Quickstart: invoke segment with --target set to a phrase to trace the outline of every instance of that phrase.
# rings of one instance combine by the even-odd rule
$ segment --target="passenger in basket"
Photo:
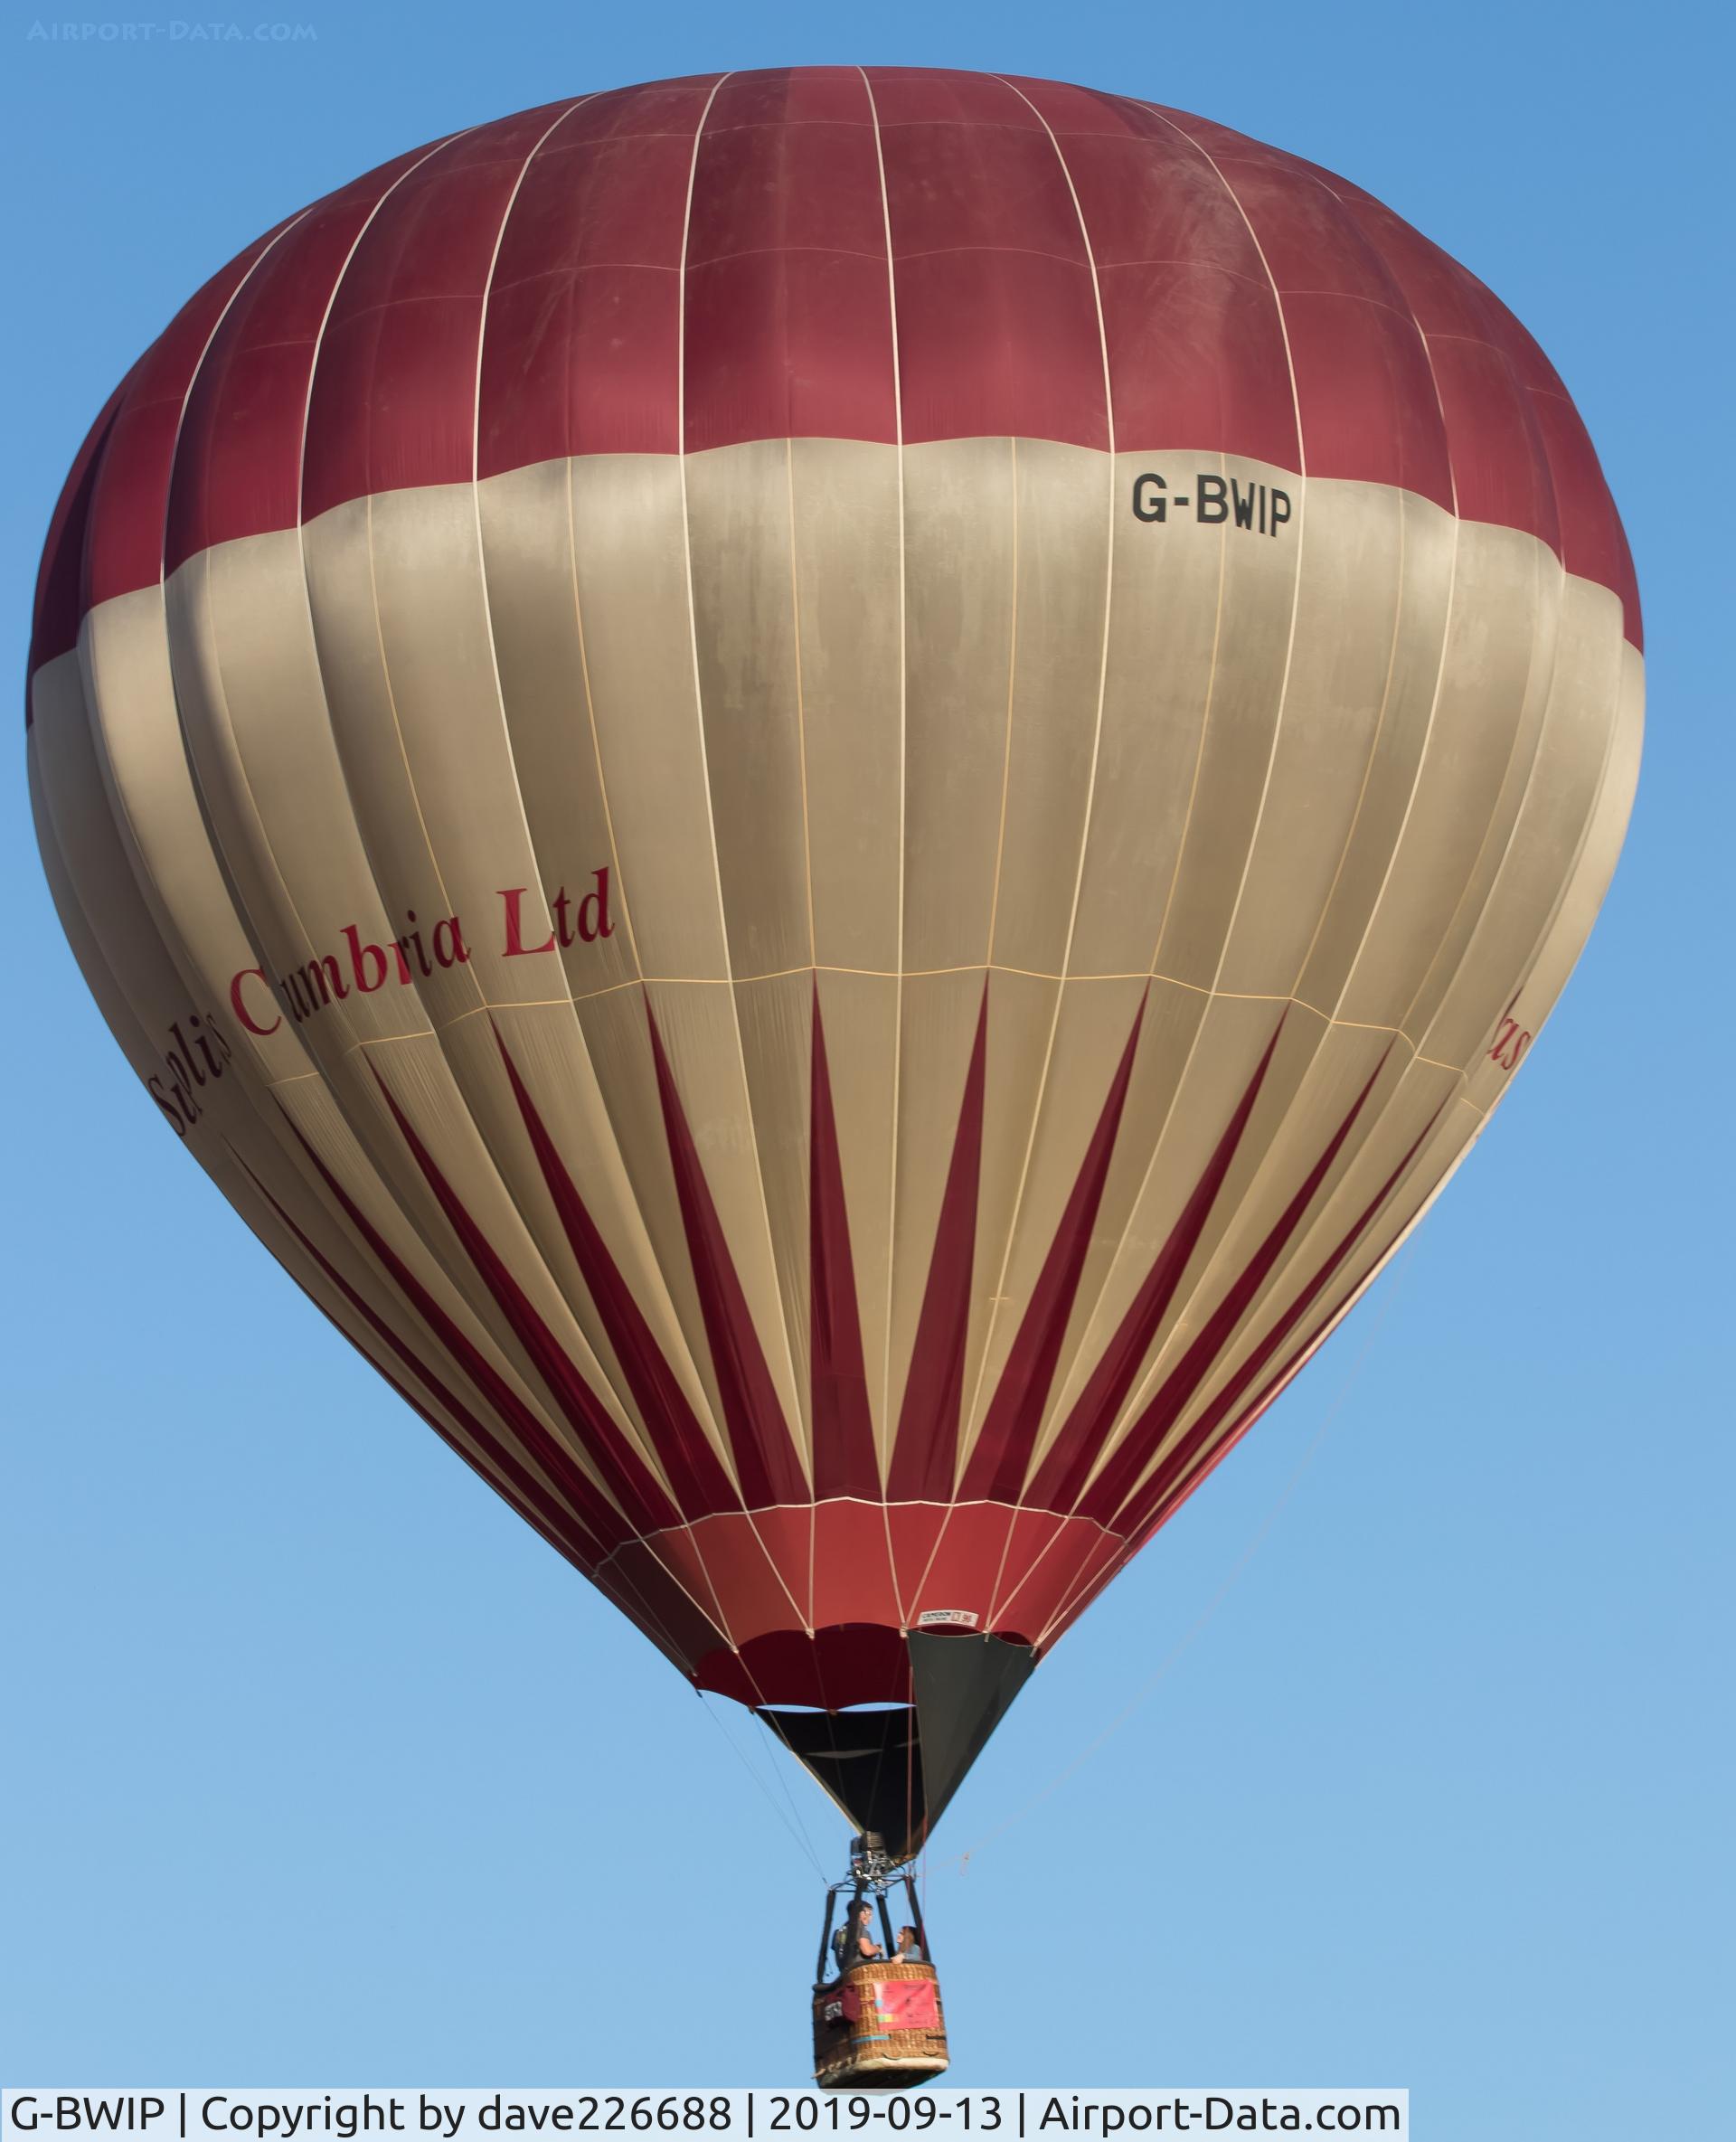
[[[896,1959],[903,1963],[920,1964],[927,1962],[926,1957],[913,1926],[907,1924],[900,1928],[896,1939]]]
[[[863,1961],[884,1960],[884,1951],[873,1937],[872,1906],[864,1901],[856,1907],[845,1931],[840,1967],[846,1968]]]

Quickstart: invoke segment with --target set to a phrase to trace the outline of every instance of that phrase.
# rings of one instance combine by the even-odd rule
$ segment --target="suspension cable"
[[[789,1807],[788,1815],[779,1805],[764,1779],[725,1725],[720,1713],[712,1707],[704,1690],[697,1690],[704,1710],[796,1845],[802,1851],[822,1882],[826,1876],[779,1768],[774,1761],[773,1768]]]

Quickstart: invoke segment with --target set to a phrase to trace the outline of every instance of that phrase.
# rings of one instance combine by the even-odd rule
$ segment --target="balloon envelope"
[[[1580,420],[1539,349],[1485,287],[1366,194],[1320,169],[1191,116],[1065,85],[940,71],[818,67],[675,80],[557,102],[407,154],[292,218],[212,278],[127,374],[80,452],[48,536],[32,658],[30,754],[46,868],[81,968],[162,1118],[307,1292],[440,1435],[693,1679],[759,1709],[858,1820],[918,1843],[1033,1664],[1247,1430],[1364,1289],[1481,1129],[1565,981],[1614,866],[1638,761],[1638,607],[1623,534]]]

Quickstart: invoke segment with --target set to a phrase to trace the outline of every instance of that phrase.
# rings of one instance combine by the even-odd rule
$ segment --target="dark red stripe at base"
[[[1127,1543],[1088,1520],[981,1502],[953,1508],[834,1499],[808,1510],[721,1514],[663,1533],[622,1552],[633,1558],[635,1589],[653,1598],[660,1580],[685,1595],[707,1577],[730,1639],[726,1647],[712,1639],[688,1661],[698,1685],[750,1703],[816,1704],[832,1710],[863,1703],[901,1700],[905,1631],[927,1627],[995,1635],[1023,1646]],[[772,1528],[779,1519],[790,1520],[788,1540],[813,1528],[812,1621],[805,1624],[791,1601],[807,1598],[807,1568],[799,1555],[788,1565]],[[926,1574],[901,1600],[891,1556],[910,1536],[923,1543]],[[942,1515],[948,1515],[939,1552],[928,1554]],[[996,1613],[996,1596],[1014,1600],[1012,1611]],[[900,1554],[901,1567],[922,1562]]]

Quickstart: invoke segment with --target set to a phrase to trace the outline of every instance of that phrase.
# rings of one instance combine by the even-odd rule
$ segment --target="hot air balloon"
[[[195,295],[122,381],[78,455],[46,539],[30,665],[29,757],[46,871],[80,966],[159,1116],[307,1294],[431,1428],[698,1686],[748,1704],[819,1779],[892,1874],[917,1850],[1037,1662],[1255,1422],[1370,1284],[1480,1132],[1565,983],[1613,871],[1636,778],[1643,697],[1639,606],[1624,536],[1580,419],[1539,348],[1485,286],[1363,192],[1316,166],[1188,114],[1065,84],[927,69],[819,67],[696,77],[568,99],[401,155],[260,238]]]

